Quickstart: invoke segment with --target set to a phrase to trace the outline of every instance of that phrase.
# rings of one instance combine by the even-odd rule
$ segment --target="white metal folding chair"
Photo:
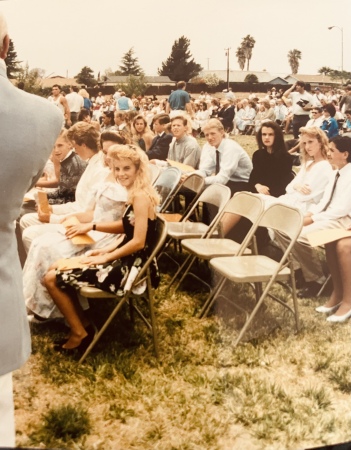
[[[189,255],[173,277],[172,281],[176,279],[181,272],[185,269],[184,273],[174,288],[176,290],[187,275],[191,275],[199,281],[211,288],[210,284],[190,271],[191,268],[196,259],[209,260],[215,257],[236,255],[241,254],[241,248],[244,254],[248,254],[252,252],[246,247],[250,244],[245,240],[240,244],[231,239],[221,238],[211,238],[215,228],[214,226],[205,239],[183,239],[181,242],[183,249],[187,251]],[[252,227],[255,227],[264,209],[264,204],[262,199],[257,195],[247,192],[237,192],[227,203],[218,218],[216,223],[220,224],[225,214],[234,214],[249,219],[252,223]],[[249,236],[250,230],[247,235]]]
[[[223,209],[231,197],[231,192],[228,187],[220,184],[211,184],[203,191],[185,217],[183,221],[168,223],[168,231],[166,248],[161,255],[167,255],[179,268],[179,264],[165,252],[171,242],[179,242],[183,239],[190,238],[198,238],[205,237],[217,223],[217,219],[220,215]],[[192,222],[190,219],[200,203],[204,204],[204,203],[212,205],[218,208],[218,212],[217,212],[209,225],[199,222]],[[216,234],[216,230],[212,230],[212,234]],[[170,286],[174,280],[172,279]]]
[[[87,298],[101,299],[112,298],[116,300],[116,305],[110,314],[86,351],[79,360],[79,363],[83,362],[87,356],[99,340],[102,335],[124,304],[129,303],[131,314],[135,311],[152,333],[155,353],[157,358],[159,358],[159,350],[157,332],[157,327],[154,309],[153,289],[151,283],[150,266],[154,258],[156,258],[159,252],[163,246],[167,236],[167,224],[163,219],[158,217],[157,220],[157,239],[155,239],[155,245],[151,252],[149,257],[141,269],[128,291],[126,291],[122,297],[111,294],[94,287],[82,287],[79,292],[80,296]],[[146,318],[145,315],[134,300],[142,300],[148,305],[149,313],[149,318]],[[146,288],[144,292],[139,294],[134,293],[135,288],[146,282]]]
[[[243,255],[239,256],[214,258],[210,260],[210,265],[221,277],[220,281],[214,291],[214,295],[208,298],[200,314],[200,317],[206,316],[210,308],[219,295],[223,287],[227,280],[237,283],[266,283],[264,290],[257,300],[256,304],[252,311],[249,315],[234,344],[238,344],[267,296],[274,300],[289,310],[294,314],[297,332],[299,329],[299,318],[294,271],[290,257],[290,252],[298,237],[301,231],[303,223],[303,217],[300,211],[294,208],[280,204],[274,204],[267,209],[261,216],[257,225],[273,229],[276,232],[282,233],[289,237],[290,243],[279,262],[262,255]],[[288,304],[272,294],[270,290],[273,284],[278,281],[284,282],[290,280],[292,288],[293,306],[289,306]],[[226,298],[229,301],[235,304],[234,300]],[[253,229],[250,234],[254,233]]]
[[[203,177],[197,174],[193,173],[183,180],[179,184],[176,190],[163,209],[166,212],[159,214],[168,222],[178,222],[182,221],[198,198],[202,191],[203,190],[205,181]],[[182,214],[178,213],[168,212],[168,208],[170,207],[173,200],[177,200],[178,197],[184,196],[184,203],[186,203],[186,197],[189,193],[193,197],[187,206],[185,206]]]
[[[181,178],[181,172],[178,168],[174,167],[168,167],[162,171],[156,180],[154,186],[161,198],[160,204],[157,208],[157,212],[163,212],[165,208],[169,203],[171,198],[173,200],[173,195],[177,188]]]
[[[156,181],[159,176],[161,171],[159,167],[155,164],[151,164],[149,163],[150,176],[151,184],[155,184]]]

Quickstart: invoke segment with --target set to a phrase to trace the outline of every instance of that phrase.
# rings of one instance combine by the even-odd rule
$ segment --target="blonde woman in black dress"
[[[73,237],[77,234],[83,234],[91,230],[95,230],[117,234],[124,233],[125,237],[122,242],[116,242],[104,248],[93,251],[88,257],[82,257],[81,262],[87,265],[82,269],[76,269],[65,271],[59,271],[54,267],[47,273],[44,279],[45,286],[65,318],[70,327],[70,332],[66,342],[61,345],[56,345],[55,349],[64,353],[72,353],[85,350],[93,339],[94,333],[93,327],[81,308],[76,295],[72,295],[72,289],[66,290],[68,286],[78,290],[83,286],[95,286],[105,291],[116,294],[131,282],[131,277],[136,275],[149,255],[148,247],[152,248],[156,233],[156,207],[160,201],[158,195],[150,182],[148,159],[144,152],[135,146],[127,145],[117,145],[110,149],[111,162],[116,180],[128,190],[128,198],[125,211],[122,220],[115,222],[91,223],[79,228],[79,233],[76,228],[67,231],[67,237]],[[156,261],[153,267],[153,284],[158,285],[158,274]]]

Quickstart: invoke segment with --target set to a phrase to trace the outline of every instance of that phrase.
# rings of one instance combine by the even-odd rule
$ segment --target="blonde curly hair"
[[[157,192],[151,183],[151,175],[149,167],[149,162],[148,158],[144,152],[136,146],[128,144],[124,145],[117,144],[111,146],[109,149],[109,154],[110,158],[115,160],[128,159],[136,166],[137,172],[137,176],[133,185],[128,191],[128,203],[132,204],[135,197],[141,190],[148,195],[155,207],[160,203],[160,198]]]

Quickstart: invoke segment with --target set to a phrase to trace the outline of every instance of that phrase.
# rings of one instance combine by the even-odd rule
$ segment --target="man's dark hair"
[[[303,88],[304,90],[306,86],[306,85],[303,81],[299,81],[295,84]]]
[[[160,114],[155,115],[152,121],[152,123],[155,123],[156,119],[161,125],[163,125],[171,122],[169,115],[164,113],[160,113]]]
[[[71,88],[74,92],[78,93],[78,87],[76,86],[71,86]]]
[[[351,138],[347,136],[342,136],[338,135],[330,139],[329,142],[333,142],[335,146],[338,150],[339,152],[343,153],[347,152],[348,154],[347,162],[351,162]]]
[[[182,88],[186,87],[186,82],[182,81],[179,81],[177,84],[177,89],[184,89]]]
[[[61,91],[61,86],[57,84],[54,84],[52,87],[52,88],[56,87],[60,89]]]
[[[101,143],[101,148],[102,146],[103,142],[108,141],[114,142],[117,144],[122,144],[122,145],[126,144],[126,139],[122,136],[116,132],[108,131],[104,131],[106,132],[101,133],[100,139]]]

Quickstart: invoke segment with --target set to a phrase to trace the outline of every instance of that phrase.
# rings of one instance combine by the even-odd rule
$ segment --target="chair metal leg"
[[[168,286],[168,290],[170,288],[178,276],[179,274],[183,269],[186,265],[188,261],[191,257],[193,255],[189,254],[185,261],[184,260],[183,264],[179,265],[179,267],[178,269],[172,278]]]
[[[222,277],[218,284],[217,285],[209,295],[206,300],[198,316],[200,318],[206,317],[208,313],[213,304],[218,296],[226,281],[226,277]]]
[[[319,297],[321,296],[324,290],[330,281],[331,279],[331,275],[329,274],[322,286],[318,292],[316,296]]]
[[[99,340],[102,335],[105,331],[116,315],[128,298],[128,294],[126,294],[118,303],[110,315],[91,343],[87,349],[78,362],[79,364],[83,362],[89,354]]]

